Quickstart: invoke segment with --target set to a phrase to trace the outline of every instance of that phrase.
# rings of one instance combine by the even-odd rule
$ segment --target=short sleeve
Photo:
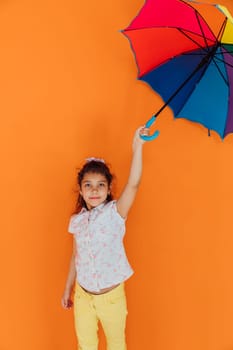
[[[117,204],[116,206],[117,201],[115,200],[114,200],[109,203],[110,205],[110,209],[112,210],[113,214],[117,216],[118,217],[120,221],[125,222],[126,220],[126,218],[124,218],[118,213],[117,208]]]
[[[72,234],[75,234],[77,230],[77,215],[73,215],[70,219],[68,227],[68,232]]]

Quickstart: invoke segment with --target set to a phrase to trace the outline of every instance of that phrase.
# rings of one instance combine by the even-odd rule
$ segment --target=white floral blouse
[[[76,262],[77,282],[84,288],[90,291],[97,292],[102,289],[107,288],[122,282],[129,278],[134,273],[127,259],[123,243],[125,231],[125,220],[118,214],[115,201],[110,202],[101,204],[95,208],[88,210],[83,208],[80,213],[72,216],[70,220],[68,231],[75,235],[77,250]]]

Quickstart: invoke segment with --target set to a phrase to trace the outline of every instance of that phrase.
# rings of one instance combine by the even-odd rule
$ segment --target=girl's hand
[[[149,128],[144,127],[146,126],[142,126],[138,128],[135,133],[133,141],[133,151],[135,151],[135,149],[139,146],[137,145],[141,145],[145,143],[146,141],[143,140],[140,136],[140,135],[144,135],[148,136],[149,134]]]
[[[66,291],[65,291],[62,297],[61,303],[63,307],[63,308],[68,309],[72,308],[73,304],[73,302],[70,297],[70,292]]]

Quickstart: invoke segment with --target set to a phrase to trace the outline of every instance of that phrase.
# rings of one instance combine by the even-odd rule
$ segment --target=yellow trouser
[[[111,291],[100,295],[94,295],[86,292],[77,284],[76,284],[74,300],[74,308],[75,328],[79,345],[79,350],[97,350],[98,346],[98,337],[97,333],[98,329],[98,321],[100,321],[106,337],[108,350],[126,350],[125,333],[125,328],[127,312],[126,300],[124,288],[124,284],[122,283]]]

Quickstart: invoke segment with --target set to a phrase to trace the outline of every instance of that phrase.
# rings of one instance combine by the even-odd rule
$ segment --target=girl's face
[[[83,178],[81,184],[80,193],[82,196],[85,202],[88,209],[91,209],[96,207],[104,202],[110,192],[110,188],[107,181],[106,177],[104,175],[97,173],[86,173]]]

